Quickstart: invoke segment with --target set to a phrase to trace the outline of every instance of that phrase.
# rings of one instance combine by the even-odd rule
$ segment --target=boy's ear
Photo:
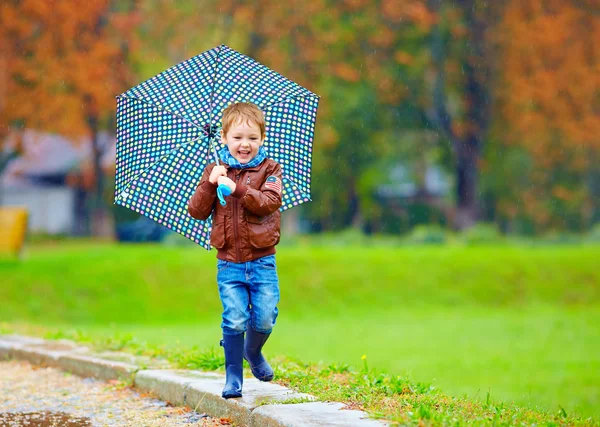
[[[224,133],[222,128],[220,131],[220,141],[222,144],[226,144]]]

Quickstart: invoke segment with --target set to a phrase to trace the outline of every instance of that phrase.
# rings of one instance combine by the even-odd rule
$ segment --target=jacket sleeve
[[[281,166],[275,162],[267,171],[266,178],[259,189],[255,189],[248,187],[243,183],[237,184],[235,192],[231,195],[240,199],[242,206],[254,214],[260,216],[264,216],[272,214],[280,208],[282,204],[282,193],[283,187]],[[268,178],[273,182],[267,183]]]
[[[188,204],[188,211],[189,215],[198,220],[206,220],[212,212],[214,202],[216,198],[216,192],[217,186],[209,181],[210,174],[215,165],[213,162],[206,167],[194,194]]]

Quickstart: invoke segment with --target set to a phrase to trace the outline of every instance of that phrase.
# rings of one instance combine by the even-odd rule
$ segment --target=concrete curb
[[[176,370],[165,371],[159,370],[145,370],[137,373],[135,379],[135,387],[139,390],[152,393],[162,399],[178,405],[186,405],[198,411],[213,414],[228,418],[240,425],[252,425],[253,411],[262,405],[273,406],[279,402],[283,402],[291,400],[300,401],[314,401],[315,397],[302,393],[298,393],[276,384],[263,383],[253,378],[244,378],[243,398],[225,400],[220,396],[225,381],[222,375],[194,371]],[[278,404],[277,406],[290,406],[288,405]]]
[[[268,405],[262,406],[253,411],[251,427],[301,427],[309,425],[312,426],[339,426],[381,427],[386,424],[376,420],[366,419],[366,413],[356,410],[344,410],[344,404],[332,402],[327,403],[321,402],[312,402],[310,403],[302,403],[290,405]]]
[[[112,379],[123,380],[131,379],[132,375],[140,369],[136,366],[131,364],[102,359],[97,357],[73,354],[68,354],[60,357],[58,362],[61,369],[63,369],[83,377],[93,377],[107,381]]]
[[[383,422],[369,419],[365,412],[353,410],[343,410],[344,404],[317,402],[313,396],[296,392],[276,384],[264,383],[252,378],[244,378],[243,398],[225,400],[220,396],[225,376],[209,372],[162,369],[143,369],[139,366],[162,367],[157,363],[136,362],[136,358],[119,353],[93,353],[87,348],[66,340],[52,341],[17,335],[0,335],[0,360],[15,359],[28,361],[32,364],[59,368],[84,377],[92,377],[104,380],[124,380],[133,378],[135,390],[150,393],[174,405],[185,405],[214,417],[228,418],[238,425],[252,427],[325,427],[329,426],[344,427],[381,427],[387,425]]]

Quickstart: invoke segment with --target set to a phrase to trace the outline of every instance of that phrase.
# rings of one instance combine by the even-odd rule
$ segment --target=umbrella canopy
[[[194,192],[205,167],[213,160],[211,143],[218,143],[222,112],[229,104],[237,102],[254,102],[264,111],[266,123],[265,147],[268,155],[282,166],[283,196],[282,211],[310,200],[310,185],[312,146],[319,96],[248,57],[222,44],[177,65],[134,87],[117,97],[117,129],[115,203],[124,206],[148,217],[209,249],[212,218],[201,222],[190,217],[186,206]]]

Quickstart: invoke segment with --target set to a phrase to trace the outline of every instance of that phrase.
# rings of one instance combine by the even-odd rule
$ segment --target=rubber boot
[[[222,393],[222,397],[227,399],[229,398],[242,397],[243,373],[243,357],[244,333],[234,335],[228,335],[224,334],[220,345],[224,347],[226,374],[226,383]]]
[[[248,362],[251,368],[251,370],[254,376],[261,381],[270,381],[273,379],[274,373],[272,369],[263,356],[261,352],[263,346],[269,337],[271,335],[258,332],[253,329],[250,324],[247,325],[246,338],[244,344],[244,357]]]

